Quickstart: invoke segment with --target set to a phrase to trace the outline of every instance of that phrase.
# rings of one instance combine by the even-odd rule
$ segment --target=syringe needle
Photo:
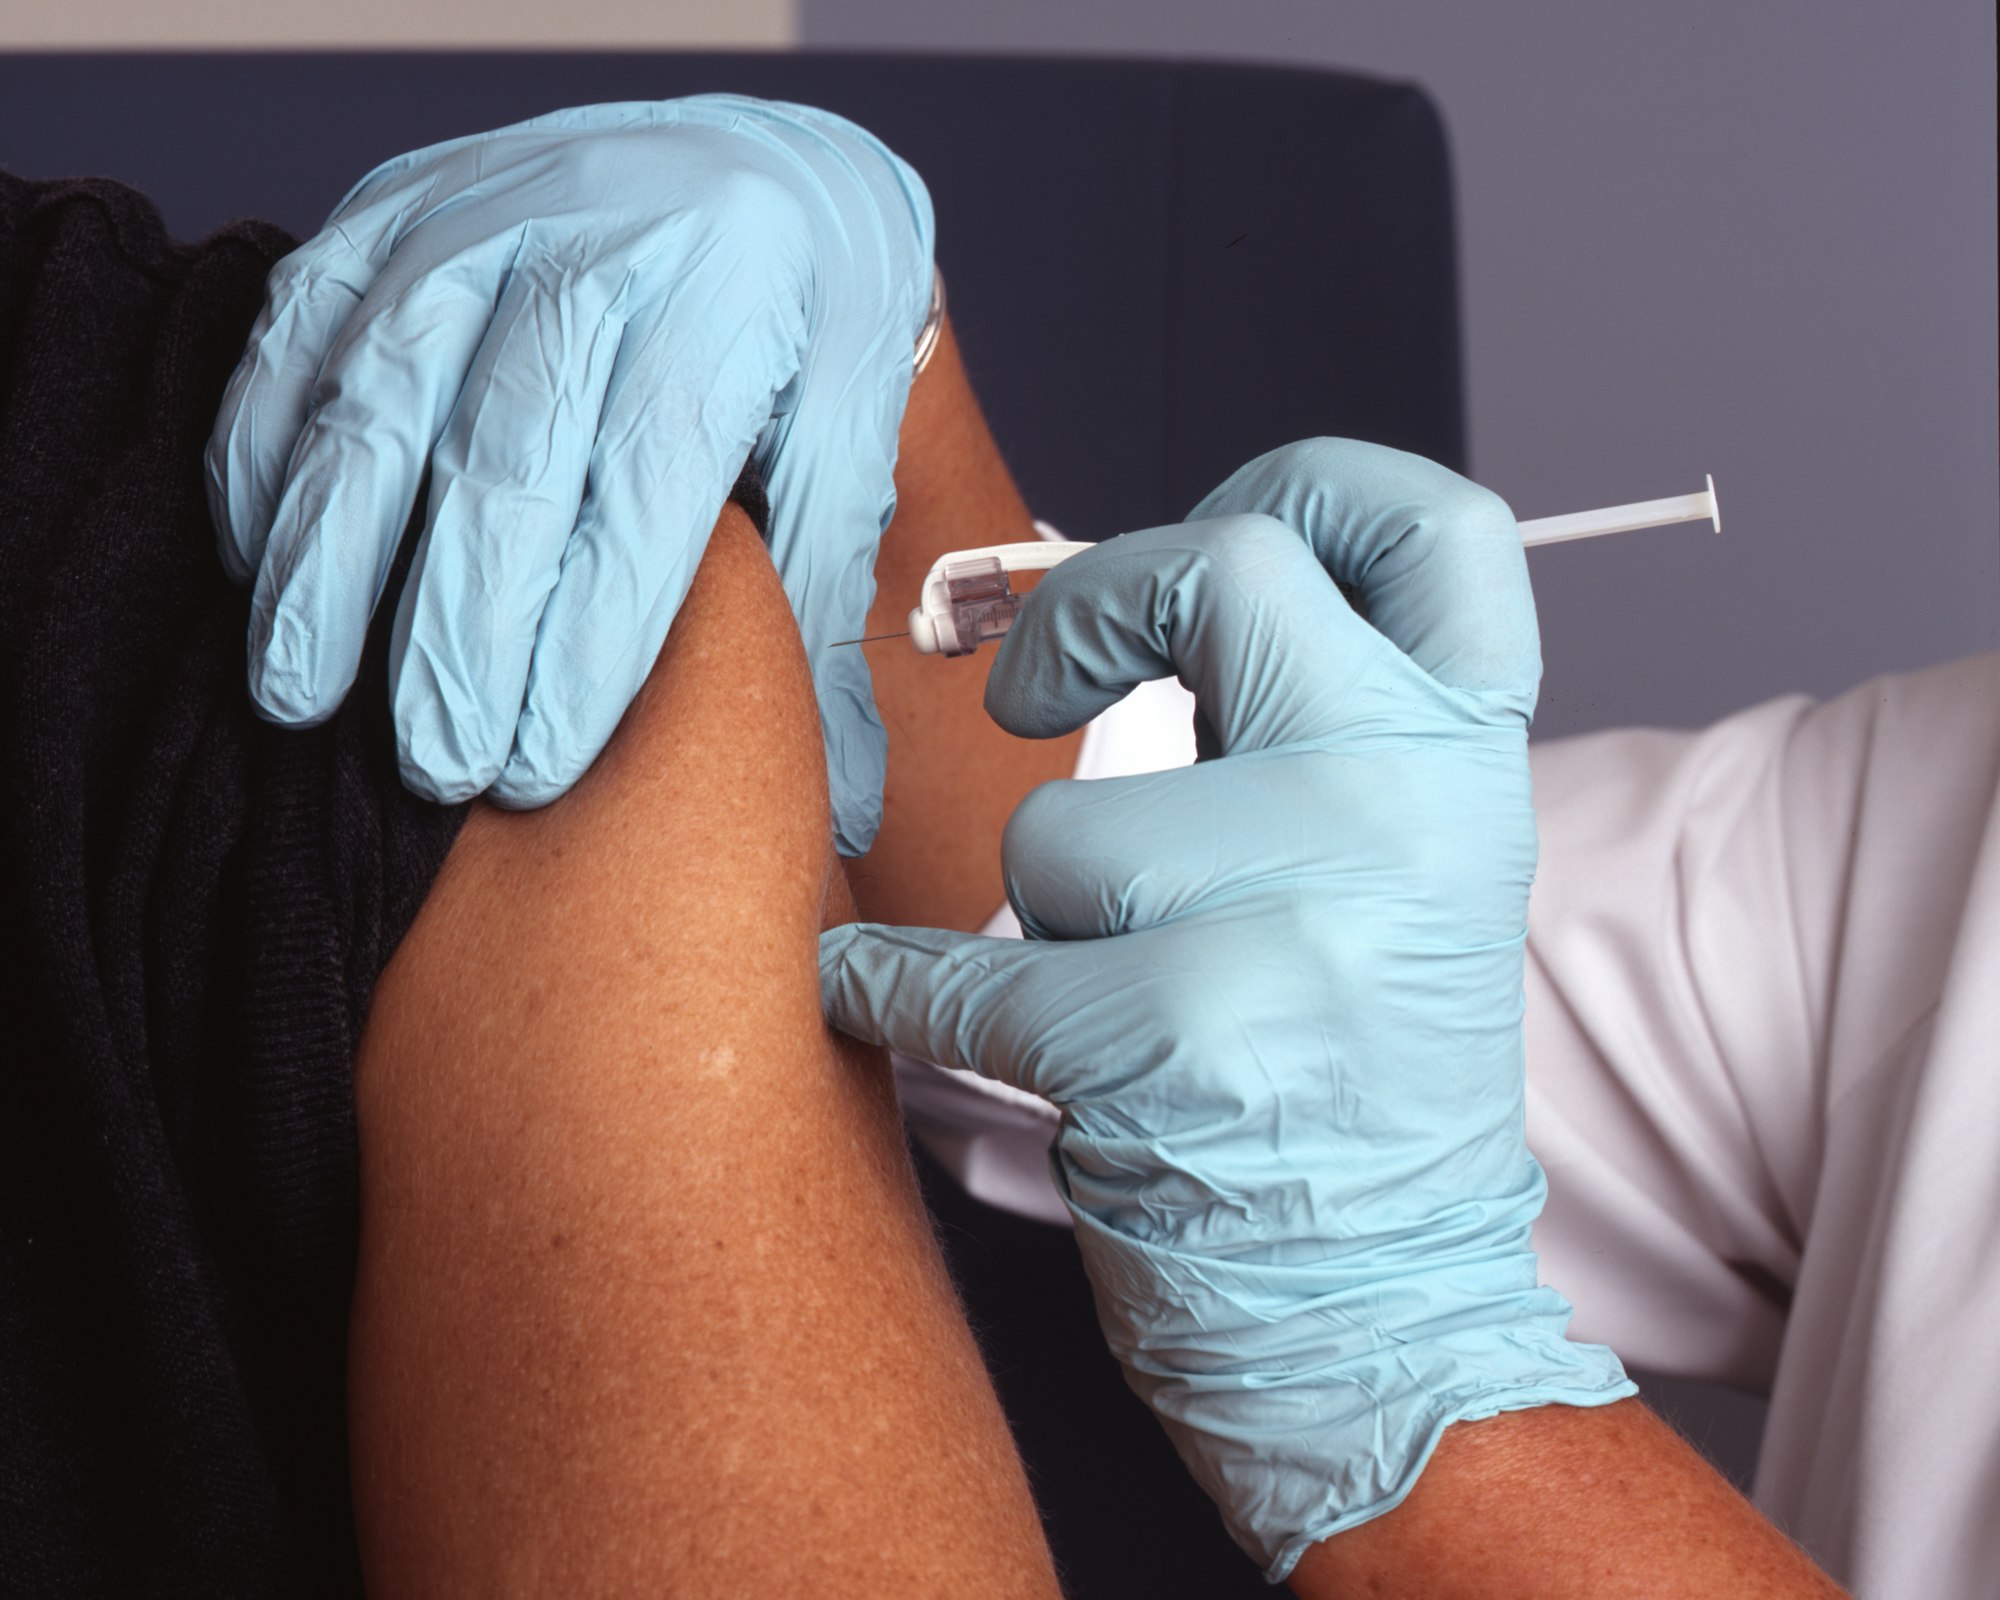
[[[888,633],[835,642],[826,648],[834,648],[851,645],[857,645],[889,639],[910,637],[907,631]]]

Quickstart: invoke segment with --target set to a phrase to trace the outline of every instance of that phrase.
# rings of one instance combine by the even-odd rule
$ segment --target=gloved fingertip
[[[235,515],[216,455],[216,446],[212,443],[205,463],[206,497],[219,560],[231,582],[239,586],[247,585],[255,576],[256,568],[250,557],[248,540],[239,530],[243,519]]]
[[[398,770],[405,788],[422,799],[441,805],[454,805],[468,802],[487,790],[488,782],[482,775],[435,763],[427,764],[413,757],[403,741],[399,740]]]
[[[218,517],[211,520],[215,523],[217,556],[229,581],[237,587],[245,587],[255,578],[255,572],[224,521]]]
[[[261,719],[279,726],[304,729],[323,725],[338,709],[345,695],[334,698],[328,703],[317,689],[283,664],[274,665],[268,654],[251,656],[249,664],[248,688],[253,707]]]
[[[825,930],[819,938],[819,970],[822,1008],[830,1024],[867,1044],[884,1044],[875,1007],[870,1002],[867,965],[860,955],[867,947],[868,926],[856,923]]]
[[[831,805],[837,851],[848,859],[864,855],[872,847],[883,818],[882,792],[886,776],[887,737],[871,695],[839,690],[823,682],[820,686],[823,730],[826,741]],[[836,706],[845,706],[849,713],[842,718],[831,711]]]
[[[871,849],[880,829],[882,818],[881,806],[878,799],[872,806],[861,806],[849,811],[836,805],[835,812],[834,835],[837,852],[844,858],[853,859],[864,855]]]
[[[844,970],[849,953],[860,935],[860,924],[848,923],[824,930],[819,936],[818,957],[823,994],[830,994],[830,986],[837,982]]]
[[[224,520],[220,517],[215,517],[217,555],[226,575],[233,584],[239,587],[247,586],[255,578],[255,570]]]
[[[483,792],[488,800],[505,809],[523,811],[539,809],[563,797],[574,785],[580,774],[551,775],[517,759],[509,761]]]

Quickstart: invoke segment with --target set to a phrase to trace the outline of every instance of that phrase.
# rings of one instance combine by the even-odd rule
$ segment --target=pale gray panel
[[[65,0],[60,4],[0,6],[0,48],[36,50],[173,48],[250,49],[517,48],[579,49],[625,46],[672,48],[786,47],[797,37],[795,0],[562,0],[340,0],[335,4],[274,4],[269,0],[175,0],[174,4],[144,5],[128,0]]]

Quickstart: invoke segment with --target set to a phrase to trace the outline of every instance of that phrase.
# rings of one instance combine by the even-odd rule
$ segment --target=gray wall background
[[[1994,13],[1985,0],[1682,0],[1647,6],[1598,0],[1373,0],[1015,0],[978,6],[922,0],[799,0],[802,46],[1184,55],[1344,67],[1423,83],[1443,107],[1457,159],[1473,470],[1527,517],[1694,490],[1713,471],[1725,515],[1721,540],[1693,527],[1555,548],[1532,558],[1547,647],[1541,735],[1626,723],[1697,724],[1778,692],[1834,693],[1876,673],[1930,663],[2000,643],[2000,477],[1996,476]],[[1312,204],[1311,173],[1299,172],[1300,203]]]

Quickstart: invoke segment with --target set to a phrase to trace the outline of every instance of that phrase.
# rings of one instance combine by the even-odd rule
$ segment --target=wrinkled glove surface
[[[276,266],[245,356],[227,389],[206,460],[222,559],[238,581],[254,581],[248,683],[269,719],[306,726],[331,716],[353,683],[367,628],[426,472],[430,478],[423,540],[394,618],[391,694],[404,779],[428,798],[539,806],[566,791],[600,751],[653,664],[728,490],[753,445],[774,508],[770,542],[817,675],[841,848],[858,854],[879,825],[884,745],[862,652],[824,647],[864,632],[876,545],[893,509],[896,439],[932,286],[933,210],[915,171],[853,123],[807,107],[720,95],[575,109],[417,151],[378,167],[343,200],[319,235]]]
[[[830,1017],[848,1033],[1045,1095],[1063,1110],[1051,1163],[1071,1211],[1109,1344],[1246,1550],[1280,1581],[1308,1545],[1394,1508],[1409,1493],[1445,1425],[1545,1403],[1604,1404],[1636,1392],[1610,1350],[1567,1341],[1568,1303],[1539,1282],[1529,1234],[1546,1186],[1524,1140],[1523,957],[1536,843],[1525,742],[1541,665],[1519,530],[1499,499],[1421,458],[1345,441],[1313,440],[1254,461],[1201,504],[1188,525],[1127,534],[1071,559],[1042,582],[1002,646],[989,683],[987,709],[1008,730],[1036,738],[1075,729],[1142,681],[1177,673],[1196,695],[1199,762],[1179,771],[1039,787],[1012,818],[1003,841],[1008,891],[1029,943],[866,924],[822,937],[822,982]],[[1358,589],[1369,624],[1344,601],[1335,580]]]

